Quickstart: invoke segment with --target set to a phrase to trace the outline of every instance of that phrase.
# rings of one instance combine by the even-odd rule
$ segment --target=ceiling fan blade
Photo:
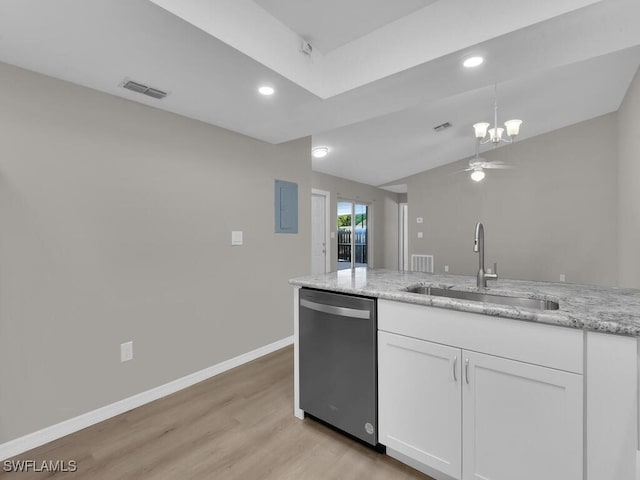
[[[483,168],[492,169],[510,169],[514,168],[514,167],[510,165],[498,164],[486,164],[488,165],[484,165]]]
[[[470,171],[471,171],[474,169],[472,168],[468,168],[463,170],[457,170],[449,173],[454,174],[464,173]]]

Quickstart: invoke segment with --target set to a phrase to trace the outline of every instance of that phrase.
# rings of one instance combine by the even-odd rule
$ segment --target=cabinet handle
[[[457,376],[456,372],[457,368],[457,356],[454,356],[453,370],[453,374],[454,382],[458,383],[457,382]]]
[[[466,383],[469,384],[469,359],[465,359],[465,371]]]

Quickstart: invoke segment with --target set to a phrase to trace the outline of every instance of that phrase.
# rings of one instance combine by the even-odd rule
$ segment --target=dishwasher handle
[[[303,307],[320,312],[340,316],[368,320],[371,315],[371,310],[363,310],[336,306],[319,303],[304,299],[300,299],[300,306]]]

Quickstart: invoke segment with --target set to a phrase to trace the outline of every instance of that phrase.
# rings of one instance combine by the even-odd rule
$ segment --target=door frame
[[[409,223],[408,210],[408,202],[400,202],[398,205],[398,224],[399,229],[398,240],[398,268],[402,271],[409,271],[409,249],[408,242],[409,238],[408,227]]]
[[[312,188],[312,196],[315,195],[323,196],[325,199],[325,273],[332,271],[331,243],[330,238],[332,212],[331,209],[331,193],[328,191]],[[313,241],[313,236],[311,233],[311,246]],[[310,254],[310,267],[312,260]]]

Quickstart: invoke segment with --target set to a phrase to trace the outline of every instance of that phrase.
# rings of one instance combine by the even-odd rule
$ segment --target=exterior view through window
[[[364,204],[359,204],[347,201],[338,201],[337,214],[338,238],[338,270],[347,268],[364,267],[368,266],[368,240],[369,236],[368,225],[368,206]]]

